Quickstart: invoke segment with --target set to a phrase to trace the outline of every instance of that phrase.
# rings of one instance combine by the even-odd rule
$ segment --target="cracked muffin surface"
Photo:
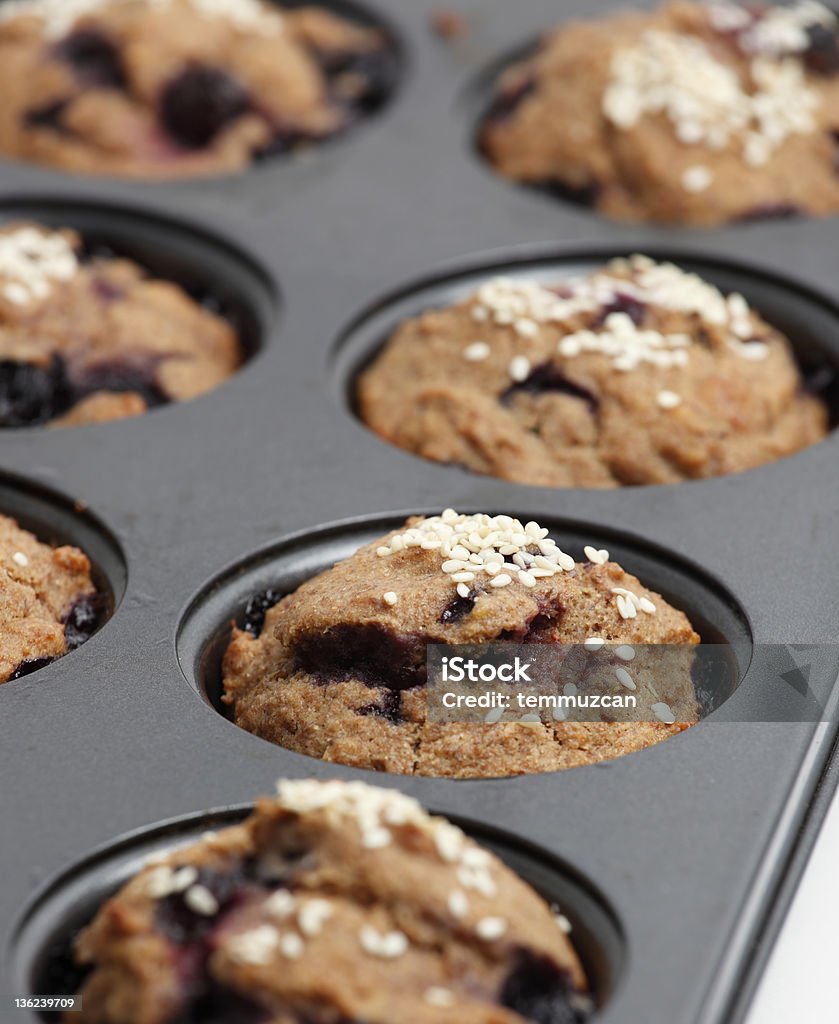
[[[428,816],[414,799],[363,783],[281,781],[276,799],[262,799],[244,824],[206,835],[202,841],[150,862],[102,908],[76,942],[77,958],[92,970],[82,988],[83,1010],[64,1017],[80,1024],[206,1024],[301,1024],[312,1021],[381,1024],[410,1020],[414,1024],[582,1024],[590,1010],[585,973],[566,933],[567,923],[517,875],[447,820]]]
[[[41,668],[79,646],[96,630],[104,610],[102,597],[98,593],[91,577],[91,563],[83,552],[72,546],[52,547],[43,543],[8,516],[0,516],[0,684],[17,679]]]
[[[605,487],[673,483],[742,471],[788,455],[825,437],[829,420],[824,402],[807,391],[786,338],[761,318],[739,294],[726,295],[694,274],[640,255],[617,260],[584,276],[550,281],[496,277],[451,307],[430,310],[402,323],[358,379],[356,392],[358,416],[383,439],[421,457],[513,481],[542,486]]]
[[[609,559],[607,550],[586,549],[586,561],[576,563],[536,523],[523,524],[506,516],[464,516],[447,509],[441,516],[415,519],[310,580],[266,610],[278,595],[252,602],[253,618],[235,630],[223,661],[224,700],[232,709],[235,724],[265,739],[312,757],[394,773],[460,777],[494,777],[558,770],[617,757],[668,739],[697,721],[699,711],[690,672],[693,648],[700,640],[687,618]],[[631,720],[465,723],[428,716],[426,652],[427,644],[482,645],[489,643],[597,646],[597,680],[622,693],[618,667],[640,700]],[[651,691],[649,653],[660,644],[670,645],[682,661],[662,693]]]
[[[220,385],[238,369],[243,353],[232,324],[195,301],[177,284],[153,278],[134,262],[108,254],[85,254],[80,236],[72,231],[58,231],[22,222],[0,229],[0,428],[47,424],[63,427],[134,417],[162,404],[192,399]]]
[[[258,159],[288,152],[337,135],[383,103],[393,85],[395,58],[385,32],[356,24],[315,5],[285,10],[262,0],[13,0],[0,5],[0,86],[5,100],[0,115],[0,151],[8,156],[45,163],[73,172],[159,179],[223,174],[239,171]]]
[[[511,66],[500,78],[493,106],[480,129],[480,146],[499,174],[519,183],[533,185],[623,220],[665,222],[699,226],[800,213],[823,215],[839,212],[836,138],[839,131],[839,17],[825,5],[808,0],[788,4],[672,3],[652,12],[622,12],[600,20],[569,23],[548,33],[532,56]]]

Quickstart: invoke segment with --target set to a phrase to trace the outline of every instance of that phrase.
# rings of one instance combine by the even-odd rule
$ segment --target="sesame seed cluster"
[[[710,4],[709,15],[711,23],[716,30],[726,33],[736,33],[738,43],[742,49],[749,53],[777,56],[805,51],[810,44],[809,28],[817,25],[834,32],[839,24],[838,16],[829,7],[815,0],[799,0],[793,4],[769,6],[756,17],[753,12],[737,4],[724,2]]]
[[[506,917],[472,911],[470,894],[492,900],[498,893],[493,857],[447,820],[430,816],[417,801],[398,792],[354,782],[303,780],[279,781],[277,803],[294,816],[323,815],[328,828],[343,833],[350,827],[360,832],[362,849],[374,852],[399,841],[396,832],[406,825],[430,838],[440,866],[455,871],[455,884],[446,897],[447,910],[460,927],[466,924],[481,942],[492,943],[506,935],[509,925]],[[269,894],[262,905],[264,920],[226,940],[226,950],[237,963],[262,966],[278,955],[293,961],[305,954],[306,941],[320,934],[337,911],[336,900],[281,888]],[[154,902],[179,894],[188,908],[196,915],[212,918],[221,912],[217,898],[199,880],[199,870],[191,864],[176,866],[151,862],[144,877],[143,892]],[[367,922],[358,927],[358,947],[369,957],[393,961],[407,953],[412,945],[405,932],[397,929],[384,930]],[[425,995],[431,1005],[447,1005],[455,997],[449,990],[434,986]],[[213,848],[224,835],[209,833],[202,842]],[[556,914],[557,927],[566,934],[570,927],[566,917]]]
[[[732,350],[745,359],[757,360],[768,357],[769,346],[754,339],[756,327],[750,306],[738,292],[727,296],[709,282],[670,263],[660,263],[640,254],[626,259],[612,260],[604,271],[563,282],[562,289],[551,289],[535,281],[499,277],[486,282],[472,299],[472,318],[478,323],[490,322],[499,326],[511,325],[521,345],[538,336],[543,325],[563,326],[581,315],[596,314],[622,297],[668,311],[697,316],[701,322],[726,329]],[[688,366],[690,348],[696,343],[693,335],[684,333],[668,334],[640,327],[626,313],[616,312],[607,315],[599,327],[573,331],[558,341],[558,353],[570,359],[585,353],[599,353],[609,357],[615,370],[624,372],[634,370],[644,363],[666,368]],[[515,383],[527,379],[532,363],[525,354],[519,354],[510,361],[509,376]],[[484,341],[475,341],[462,352],[467,362],[479,362],[491,356],[491,346]],[[674,408],[665,398],[661,408]]]
[[[377,549],[379,557],[387,557],[406,549],[417,548],[438,553],[441,572],[449,576],[457,586],[458,595],[465,597],[470,593],[469,585],[480,575],[489,576],[489,586],[496,589],[508,586],[515,581],[528,588],[536,587],[538,581],[575,568],[575,560],[560,549],[547,530],[534,521],[523,524],[517,519],[506,515],[491,516],[487,514],[465,515],[448,508],[439,516],[430,517],[405,531],[392,536],[388,542]]]
[[[33,16],[41,19],[44,24],[44,33],[47,38],[58,39],[67,34],[80,19],[104,10],[120,7],[139,9],[143,7],[160,10],[176,5],[188,6],[200,17],[225,19],[232,27],[240,31],[264,33],[276,32],[282,25],[282,17],[279,13],[269,10],[261,0],[7,0],[0,8],[0,23],[9,21],[20,16]]]
[[[789,11],[767,16],[746,34],[753,56],[749,64],[748,81],[744,81],[736,68],[717,59],[703,40],[693,36],[653,29],[645,30],[635,45],[619,49],[613,56],[610,78],[602,98],[602,111],[610,123],[621,130],[633,130],[646,115],[664,115],[672,125],[680,143],[701,144],[718,151],[737,147],[748,166],[763,167],[791,135],[813,133],[818,126],[814,115],[822,100],[819,94],[808,86],[802,62],[798,57],[776,57],[777,47],[766,41],[792,35],[795,50],[806,48],[805,26],[813,22],[807,10]],[[696,170],[683,181],[688,191],[699,191],[710,184],[705,173]],[[722,19],[728,24],[733,16],[727,10]]]
[[[19,306],[25,306],[48,297],[52,289],[52,283],[67,281],[75,275],[79,267],[79,262],[71,244],[65,236],[58,232],[44,232],[28,226],[23,226],[15,230],[0,234],[0,293],[8,301]]]

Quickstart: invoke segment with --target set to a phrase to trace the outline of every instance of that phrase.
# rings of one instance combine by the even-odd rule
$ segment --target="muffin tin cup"
[[[149,225],[173,224],[190,245],[188,262],[223,250],[226,270],[210,279],[229,284],[253,317],[258,353],[227,384],[191,403],[169,405],[137,420],[65,430],[28,429],[0,435],[0,511],[24,515],[9,493],[43,494],[48,513],[32,524],[50,526],[54,492],[85,504],[125,563],[125,593],[114,614],[90,643],[48,669],[0,687],[0,878],[0,932],[5,964],[0,993],[19,993],[45,949],[26,927],[43,910],[55,925],[52,901],[82,864],[93,894],[120,880],[92,852],[165,821],[249,803],[281,777],[357,778],[409,792],[436,812],[494,829],[555,859],[589,884],[617,923],[621,963],[597,1020],[607,1024],[714,1024],[739,1019],[836,777],[828,769],[837,731],[835,622],[839,568],[836,434],[799,454],[741,475],[675,486],[598,491],[529,488],[426,462],[382,442],[358,422],[346,398],[348,379],[382,334],[358,332],[427,286],[497,267],[556,269],[638,251],[735,271],[758,304],[771,302],[800,351],[835,357],[839,344],[834,303],[839,226],[835,220],[765,222],[700,232],[613,224],[595,214],[510,185],[493,175],[473,149],[476,97],[486,68],[564,17],[601,15],[622,5],[615,0],[493,0],[479,5],[466,38],[443,43],[429,29],[433,0],[391,0],[385,12],[402,44],[403,84],[389,106],[363,129],[330,146],[221,180],[159,185],[76,178],[9,162],[0,165],[2,217],[84,210],[120,220],[117,247],[128,251]],[[285,551],[300,557],[300,578],[318,569],[339,545],[414,512],[447,507],[519,514],[616,542],[616,551],[653,553],[656,564],[678,568],[668,596],[678,605],[682,578],[713,592],[746,631],[752,654],[735,694],[710,719],[670,741],[615,761],[555,774],[476,782],[375,774],[301,757],[245,733],[220,716],[201,690],[195,660],[245,595],[236,581],[271,579]],[[89,534],[70,536],[110,572]],[[819,714],[800,714],[808,685],[820,702]],[[799,300],[824,319],[806,331]],[[170,243],[159,233],[144,252],[167,254]],[[22,1009],[13,1020],[38,1019]]]

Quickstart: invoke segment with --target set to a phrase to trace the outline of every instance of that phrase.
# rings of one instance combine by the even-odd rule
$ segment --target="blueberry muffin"
[[[284,11],[264,0],[8,0],[0,6],[0,87],[4,100],[0,114],[0,151],[8,156],[45,163],[72,172],[160,179],[236,172],[264,156],[289,152],[336,135],[382,103],[393,82],[392,51],[383,32],[359,26],[316,6]]]
[[[0,684],[20,678],[46,665],[82,644],[96,629],[104,612],[104,603],[91,578],[91,565],[85,554],[73,546],[52,547],[41,542],[12,519],[0,514]]]
[[[641,256],[614,261],[586,276],[549,283],[518,278],[489,280],[474,293],[449,308],[428,311],[403,323],[357,382],[357,408],[362,419],[386,441],[426,458],[516,482],[545,486],[606,487],[672,483],[742,471],[785,456],[821,439],[828,429],[825,403],[805,390],[787,339],[763,320],[738,293],[726,296],[697,276]]]
[[[590,1016],[586,977],[566,932],[568,923],[501,862],[444,819],[430,817],[413,798],[362,783],[281,781],[276,799],[261,799],[249,819],[149,864],[101,909],[76,943],[79,961],[93,969],[82,989],[83,1010],[64,1017],[71,1024],[207,1024],[296,1024],[303,1021],[432,1024],[580,1024]]]
[[[85,255],[79,235],[72,231],[56,231],[33,224],[19,223],[0,229],[0,427],[21,427],[48,423],[59,427],[109,421],[138,415],[157,405],[194,398],[218,386],[238,368],[243,354],[235,331],[226,320],[198,304],[174,283],[153,279],[132,261],[108,255]]]
[[[607,215],[624,220],[709,225],[799,212],[821,216],[839,211],[836,137],[839,125],[839,18],[826,6],[813,0],[799,0],[783,5],[716,3],[705,4],[671,3],[654,12],[619,13],[598,21],[570,23],[549,33],[531,56],[513,66],[500,78],[495,101],[481,129],[480,144],[489,161],[503,177],[591,205]]]
[[[607,550],[586,548],[585,561],[576,564],[537,523],[523,524],[509,516],[461,515],[449,509],[440,516],[413,519],[282,598],[270,593],[254,600],[244,629],[236,628],[223,661],[224,696],[239,726],[281,746],[318,758],[387,772],[454,777],[496,777],[557,770],[617,757],[669,738],[696,722],[699,713],[689,667],[698,637],[687,618],[610,560]],[[498,643],[587,646],[616,693],[629,687],[639,697],[636,720],[530,721],[530,716],[466,723],[428,715],[426,649],[428,644],[479,645]],[[651,690],[650,647],[663,643],[686,655],[682,671],[671,672],[667,692]]]

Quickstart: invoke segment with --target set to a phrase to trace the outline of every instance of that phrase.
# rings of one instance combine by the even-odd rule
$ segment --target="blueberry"
[[[376,624],[336,626],[316,636],[305,637],[299,641],[294,651],[296,668],[318,677],[326,683],[349,678],[361,679],[370,686],[402,691],[426,683],[425,643],[422,637],[392,631]]]
[[[22,662],[16,668],[9,678],[10,681],[19,679],[31,674],[51,664],[56,659],[49,657],[43,657]]]
[[[394,724],[398,724],[401,716],[400,699],[398,692],[391,690],[384,690],[378,703],[371,703],[358,709],[357,714],[364,717],[371,716],[380,717]]]
[[[584,401],[592,413],[596,413],[599,407],[599,401],[596,395],[583,386],[575,383],[550,361],[536,366],[525,380],[512,385],[504,391],[500,397],[501,404],[507,404],[515,394],[521,392],[532,394],[558,393]]]
[[[199,149],[211,143],[215,136],[231,122],[247,111],[250,104],[247,92],[239,82],[223,71],[211,67],[193,66],[180,73],[166,88],[161,99],[161,118],[164,126],[175,139],[186,148]]]
[[[471,613],[475,605],[475,597],[472,592],[466,597],[459,596],[455,598],[444,608],[439,621],[443,624],[450,624],[458,622]]]
[[[25,126],[31,128],[46,128],[60,133],[64,131],[63,116],[70,104],[69,99],[59,99],[29,110],[24,116]]]
[[[85,85],[122,88],[125,84],[125,76],[120,54],[116,46],[102,33],[94,29],[75,31],[58,45],[55,51],[57,57],[71,64],[76,75]]]
[[[282,595],[278,590],[268,589],[251,598],[246,607],[244,615],[243,629],[255,637],[259,637],[263,629],[267,612],[281,601]]]
[[[567,974],[545,957],[522,951],[514,968],[505,980],[500,997],[500,1003],[533,1024],[581,1024],[589,1016],[575,998]]]
[[[825,76],[830,76],[839,72],[839,38],[835,32],[821,24],[814,24],[807,27],[808,47],[804,54],[804,61],[807,68],[814,73]]]
[[[64,632],[68,650],[75,650],[89,639],[96,630],[99,624],[102,607],[102,601],[99,595],[94,594],[85,596],[77,600],[64,620]]]
[[[103,391],[140,394],[149,408],[169,402],[169,397],[156,382],[154,378],[154,369],[152,365],[139,366],[115,360],[111,362],[103,362],[89,367],[75,381],[76,400],[93,393]]]
[[[69,409],[71,397],[65,374],[63,361],[58,357],[54,357],[50,365],[45,368],[34,364],[9,360],[0,360],[0,427],[17,427],[41,424]]]
[[[614,300],[603,308],[597,321],[595,327],[601,326],[609,315],[616,313],[622,313],[628,316],[637,327],[641,324],[646,313],[646,304],[625,293],[616,293]]]

